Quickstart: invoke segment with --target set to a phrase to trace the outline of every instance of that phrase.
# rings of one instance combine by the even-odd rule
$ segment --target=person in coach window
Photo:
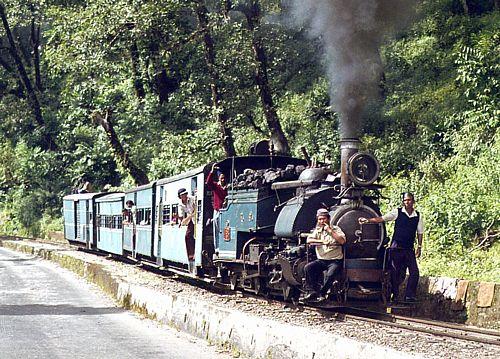
[[[188,191],[184,188],[178,189],[178,198],[180,199],[179,206],[179,215],[182,221],[179,223],[179,227],[183,226],[187,226],[185,237],[186,248],[188,256],[190,262],[194,261],[195,246],[194,229],[194,220],[196,209],[196,198],[188,195]]]
[[[379,223],[391,221],[395,221],[395,227],[389,254],[391,269],[392,299],[397,301],[399,294],[399,287],[403,281],[406,275],[406,270],[408,267],[409,277],[405,294],[405,301],[415,301],[417,288],[419,279],[419,271],[416,259],[420,257],[422,248],[424,227],[424,223],[421,214],[414,209],[414,195],[411,193],[403,193],[403,207],[394,209],[381,217],[367,218],[363,217],[359,218],[359,223]],[[415,248],[415,238],[417,238],[417,247]]]

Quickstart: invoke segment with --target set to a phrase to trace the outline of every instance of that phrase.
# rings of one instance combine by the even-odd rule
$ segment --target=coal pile
[[[235,189],[256,189],[264,187],[270,187],[273,183],[285,181],[297,180],[302,172],[307,168],[303,165],[296,165],[289,164],[284,169],[280,168],[272,168],[255,170],[251,169],[246,169],[240,174],[233,179],[232,186]]]

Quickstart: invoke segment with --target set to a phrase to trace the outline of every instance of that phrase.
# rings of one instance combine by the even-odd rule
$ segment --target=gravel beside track
[[[311,327],[356,340],[375,344],[395,349],[400,351],[432,358],[500,358],[500,346],[485,344],[421,333],[405,329],[393,328],[381,324],[366,322],[334,313],[324,313],[313,308],[297,307],[287,303],[253,296],[238,292],[227,294],[221,294],[216,291],[201,288],[183,280],[179,279],[177,275],[163,276],[144,270],[141,266],[128,264],[92,254],[74,250],[74,247],[62,244],[55,246],[47,244],[42,244],[38,241],[24,241],[38,246],[49,247],[56,250],[69,251],[73,255],[85,261],[105,265],[107,270],[124,281],[149,288],[164,293],[195,298],[213,305],[220,306],[293,325]]]

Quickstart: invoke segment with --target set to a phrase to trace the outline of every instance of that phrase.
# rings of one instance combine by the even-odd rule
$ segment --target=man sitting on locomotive
[[[391,272],[392,300],[397,300],[399,293],[399,287],[404,280],[406,273],[406,268],[408,268],[409,276],[405,294],[405,301],[415,301],[417,288],[419,279],[419,271],[416,258],[420,258],[423,238],[424,226],[422,217],[418,211],[414,210],[414,195],[411,193],[403,193],[403,207],[394,209],[390,212],[381,217],[367,218],[359,217],[359,223],[380,223],[390,221],[395,221],[394,233],[389,254]],[[415,236],[418,240],[418,245],[414,251]]]
[[[329,226],[330,217],[329,212],[325,209],[319,209],[316,214],[317,220],[317,224],[315,230],[307,237],[307,243],[315,247],[317,259],[309,263],[304,267],[305,275],[305,288],[307,292],[304,298],[305,301],[314,300],[323,300],[333,283],[336,271],[341,268],[343,256],[342,245],[347,241],[344,232],[337,226]],[[322,273],[326,270],[323,280],[323,285],[320,284]]]

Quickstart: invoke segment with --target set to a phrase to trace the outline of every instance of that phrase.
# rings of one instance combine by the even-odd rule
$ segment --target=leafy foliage
[[[3,1],[29,79],[34,83],[44,125],[35,122],[34,109],[8,50],[5,28],[0,26],[0,210],[0,231],[38,235],[59,226],[61,198],[86,180],[98,191],[108,184],[118,189],[133,185],[132,177],[117,161],[106,134],[92,119],[95,114],[108,111],[118,137],[129,158],[154,180],[222,158],[221,137],[212,102],[212,84],[208,75],[202,33],[198,26],[194,0],[131,0]],[[500,13],[493,1],[484,0],[465,3],[457,0],[423,0],[418,4],[418,14],[411,28],[386,42],[380,51],[385,73],[380,86],[382,97],[366,106],[363,142],[366,149],[374,151],[381,162],[388,201],[382,203],[384,210],[399,205],[401,191],[416,192],[418,208],[426,218],[427,227],[422,272],[500,281],[499,220],[500,216],[499,128]],[[219,89],[238,153],[244,155],[252,142],[270,136],[254,75],[259,66],[251,42],[259,39],[266,55],[269,85],[278,116],[294,155],[302,156],[302,146],[316,159],[332,163],[333,168],[339,168],[338,117],[331,109],[318,39],[307,38],[301,29],[291,28],[285,3],[274,0],[234,1],[230,12],[225,1],[202,1],[208,8],[209,33],[213,36]],[[255,2],[263,13],[254,30],[249,29],[243,10]],[[44,151],[47,133],[54,137],[58,150]],[[32,25],[40,26],[40,45],[33,47]],[[37,70],[41,86],[37,86]]]

